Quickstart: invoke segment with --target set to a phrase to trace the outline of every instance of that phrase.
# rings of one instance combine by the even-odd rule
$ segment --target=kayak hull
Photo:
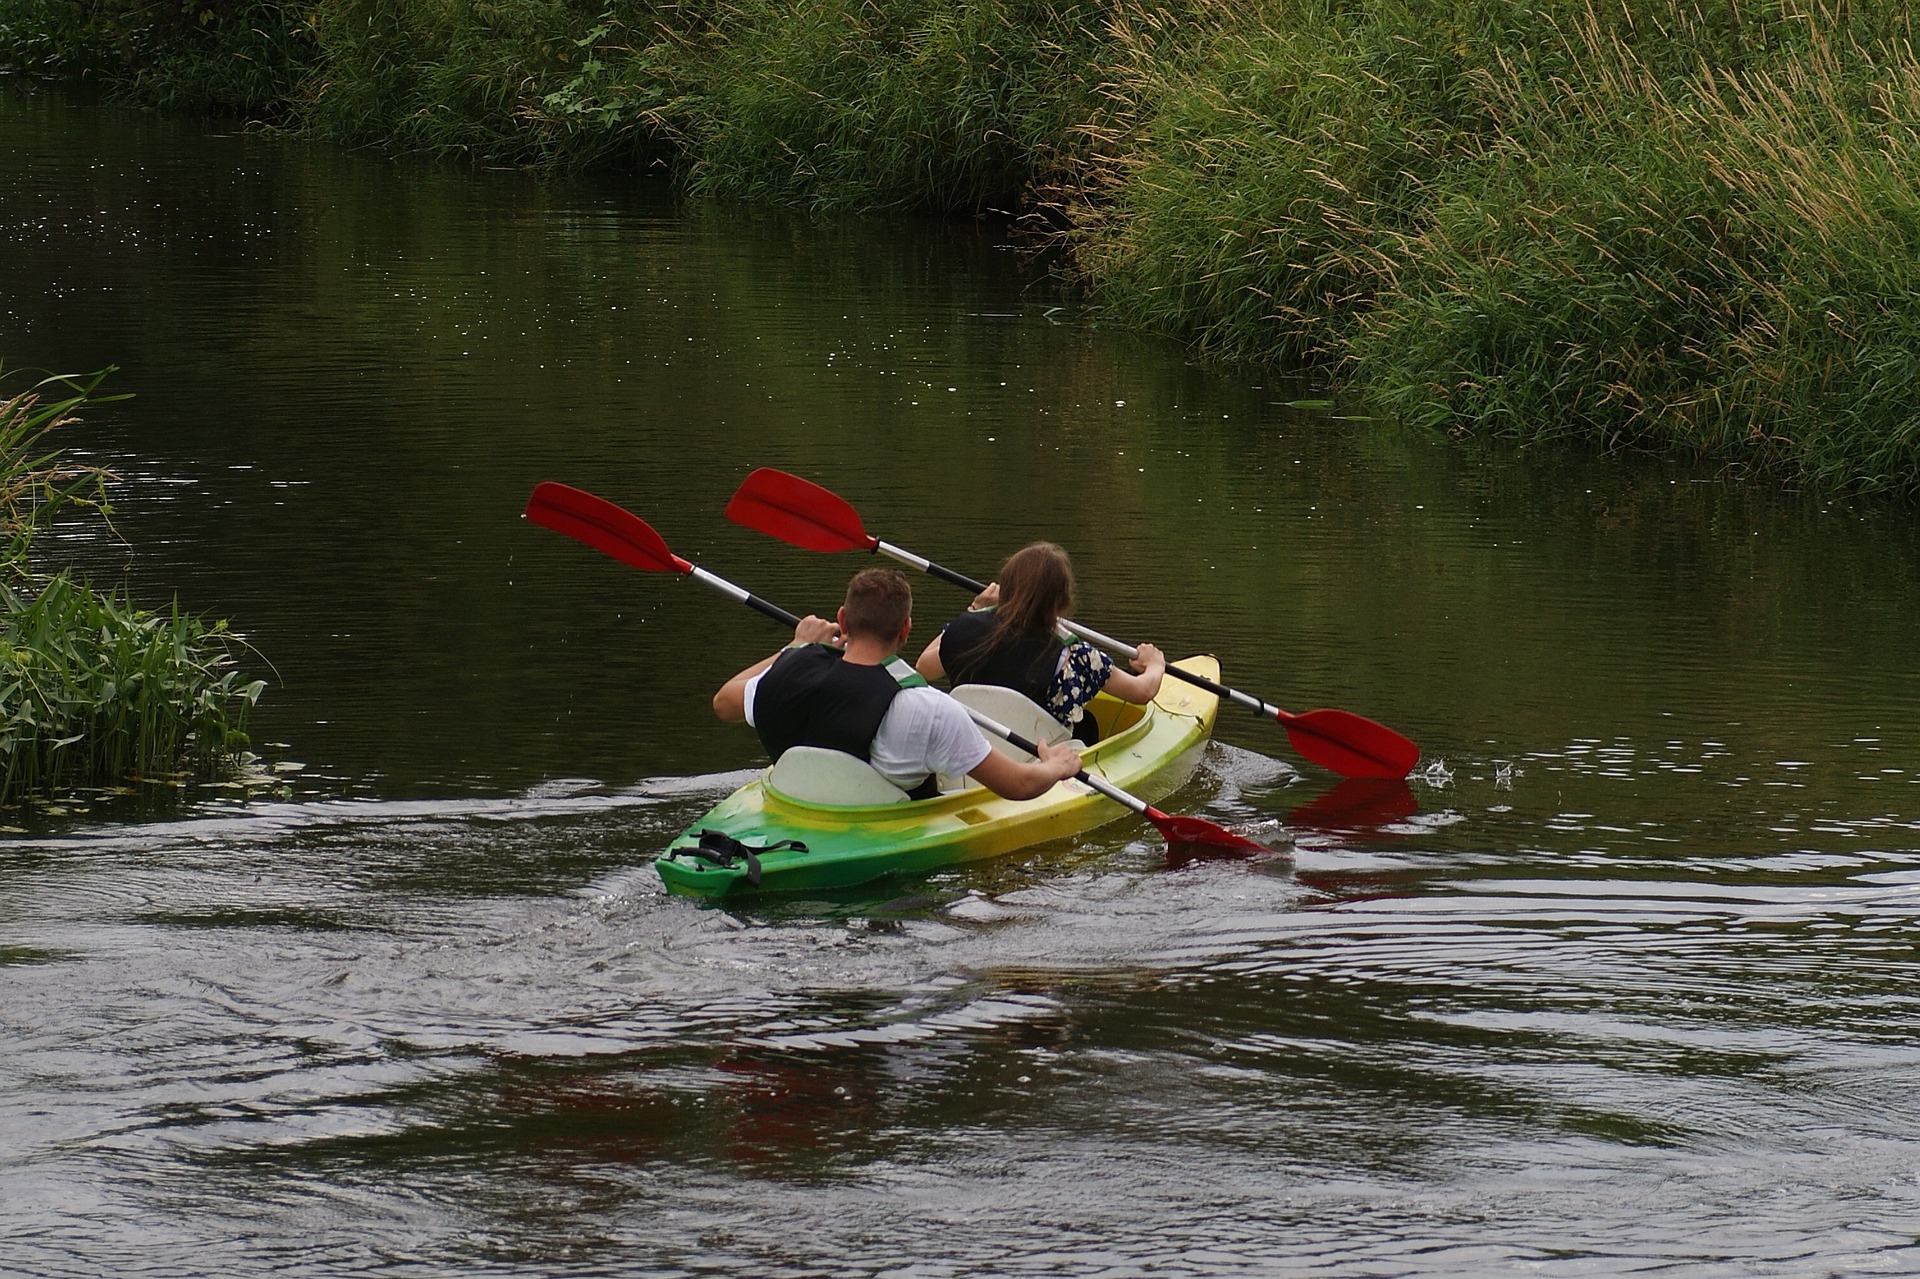
[[[665,885],[674,893],[712,900],[747,892],[789,892],[843,888],[892,874],[921,873],[972,860],[994,857],[1044,841],[1070,836],[1132,814],[1076,779],[1063,781],[1035,800],[1010,801],[977,786],[929,799],[882,806],[831,806],[801,802],[769,788],[764,774],[732,794],[684,831],[654,863]],[[1102,739],[1082,755],[1086,771],[1152,804],[1186,782],[1211,734],[1218,708],[1218,696],[1184,681],[1169,679],[1148,707],[1133,707],[1102,694],[1089,708],[1103,726]],[[672,851],[698,843],[701,831],[717,831],[758,850],[794,839],[806,847],[759,853],[759,883],[752,884],[743,859],[723,866]],[[1205,655],[1181,660],[1179,667],[1218,682],[1218,661]]]

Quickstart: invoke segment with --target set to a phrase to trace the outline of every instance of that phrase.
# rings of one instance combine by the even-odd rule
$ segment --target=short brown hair
[[[848,632],[891,643],[897,639],[902,627],[910,618],[912,601],[910,585],[904,574],[896,569],[876,567],[863,570],[854,576],[848,586],[844,602],[846,628]]]

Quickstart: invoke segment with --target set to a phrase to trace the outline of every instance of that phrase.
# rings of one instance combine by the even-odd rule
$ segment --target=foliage
[[[82,377],[52,377],[0,401],[0,568],[18,578],[27,574],[33,536],[64,507],[85,504],[105,514],[105,473],[94,467],[65,464],[60,450],[46,446],[47,433],[71,420],[72,411],[90,399],[103,403],[120,397],[98,397],[95,391],[113,369]],[[48,402],[43,395],[50,390],[59,397]],[[5,380],[4,366],[0,366],[0,383]]]
[[[1920,63],[1907,45],[1835,45],[1823,29],[1809,26],[1790,59],[1749,59],[1740,71],[1704,65],[1671,77],[1618,33],[1587,20],[1564,32],[1558,73],[1550,80],[1515,62],[1475,86],[1501,127],[1485,136],[1405,250],[1394,286],[1382,290],[1352,349],[1359,369],[1380,403],[1412,420],[1530,438],[1584,434],[1612,444],[1671,446],[1851,487],[1912,487],[1920,477]]]
[[[0,64],[12,63],[44,71],[73,70],[106,74],[128,96],[155,106],[278,115],[308,70],[312,54],[302,32],[302,8],[275,0],[0,0]]]
[[[264,684],[243,681],[228,648],[231,641],[224,622],[210,625],[177,610],[162,616],[134,608],[118,593],[95,593],[61,573],[29,596],[12,586],[0,584],[0,805],[69,787],[124,780],[156,780],[186,768],[205,775],[223,767],[247,744],[244,723]]]
[[[740,0],[723,11],[699,95],[688,100],[683,130],[692,148],[693,187],[700,192],[823,209],[1012,210],[1073,139],[1073,128],[1089,111],[1087,67],[1097,54],[1100,11],[1094,3],[1039,0]]]
[[[330,0],[315,7],[309,27],[325,69],[303,85],[297,107],[300,122],[317,133],[347,141],[382,141],[412,148],[532,164],[578,164],[661,153],[669,130],[663,111],[679,92],[685,39],[675,25],[683,11],[640,3],[583,7],[560,0]]]
[[[1414,421],[1489,434],[1667,447],[1839,486],[1920,488],[1920,244],[1920,94],[1907,7],[1883,2],[1601,0],[1395,0],[1230,7],[1204,1],[1182,14],[1144,4],[1116,18],[1114,86],[1075,189],[1080,259],[1114,312],[1130,322],[1171,330],[1222,356],[1307,363],[1341,374],[1379,407]]]
[[[246,744],[244,722],[264,685],[242,680],[229,650],[233,641],[224,622],[209,624],[174,609],[165,617],[134,608],[119,592],[99,593],[60,573],[42,582],[33,571],[33,539],[61,511],[78,506],[106,515],[104,471],[70,464],[45,439],[50,432],[73,421],[72,411],[87,402],[120,399],[95,394],[108,370],[86,377],[52,377],[0,401],[0,535],[6,549],[0,567],[0,805],[64,787],[167,776],[182,768],[206,774],[226,767]]]

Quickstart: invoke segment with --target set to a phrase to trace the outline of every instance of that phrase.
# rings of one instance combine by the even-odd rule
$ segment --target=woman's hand
[[[997,606],[1000,600],[1000,590],[998,582],[992,582],[978,594],[968,607],[970,611],[977,611],[991,607]]]
[[[1162,651],[1151,643],[1143,643],[1137,646],[1136,654],[1130,664],[1133,671],[1140,674],[1164,674],[1167,663]]]

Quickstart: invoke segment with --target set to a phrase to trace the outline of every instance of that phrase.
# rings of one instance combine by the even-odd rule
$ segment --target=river
[[[1911,508],[1786,492],[1660,459],[1482,448],[1321,406],[1313,386],[1191,366],[1168,344],[1101,328],[1022,244],[985,225],[794,220],[681,203],[655,178],[556,179],[342,150],[0,87],[0,355],[10,368],[121,369],[69,445],[114,470],[117,541],[76,525],[54,549],[146,601],[233,619],[270,684],[252,725],[270,785],[15,812],[0,845],[0,1274],[1056,1276],[1919,1273],[1920,1004],[1920,540]],[[637,573],[518,518],[538,480],[589,487],[646,517],[679,553],[796,611],[827,611],[859,558],[807,554],[726,522],[726,497],[756,465],[800,472],[849,498],[878,535],[980,577],[1036,536],[1072,549],[1089,624],[1222,660],[1225,680],[1297,710],[1337,705],[1392,724],[1424,749],[1406,792],[1352,797],[1265,722],[1228,707],[1195,780],[1165,803],[1259,837],[1272,856],[1170,863],[1152,829],[1128,818],[1066,843],[830,898],[709,908],[664,894],[649,857],[759,764],[750,732],[711,719],[711,690],[782,639],[762,618],[684,580]],[[917,577],[922,635],[965,597]]]

